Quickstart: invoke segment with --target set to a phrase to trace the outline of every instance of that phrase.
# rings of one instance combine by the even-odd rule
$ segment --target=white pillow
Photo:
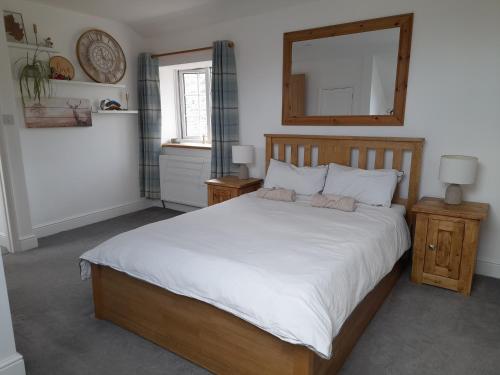
[[[403,174],[395,169],[387,169],[367,170],[349,167],[331,163],[328,172],[323,193],[326,194],[333,194],[351,197],[362,203],[378,206],[390,207],[394,193],[398,180]]]
[[[271,159],[264,184],[264,188],[281,188],[293,190],[298,194],[311,195],[318,193],[323,189],[328,168],[327,166],[307,167],[297,167],[291,164]]]

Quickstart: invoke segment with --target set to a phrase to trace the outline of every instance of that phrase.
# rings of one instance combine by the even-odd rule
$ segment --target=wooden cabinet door
[[[430,218],[428,223],[427,232],[427,237],[425,249],[424,272],[430,274],[444,277],[456,280],[460,279],[460,265],[462,256],[464,233],[464,222],[435,219]]]
[[[237,192],[234,191],[234,189],[231,189],[219,187],[211,187],[211,190],[209,200],[209,205],[211,205],[221,203],[234,197],[237,196]]]

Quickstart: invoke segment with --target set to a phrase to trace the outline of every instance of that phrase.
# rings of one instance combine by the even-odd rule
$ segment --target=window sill
[[[211,150],[211,144],[195,143],[189,143],[185,142],[187,143],[165,143],[161,146],[163,147],[172,148],[181,148],[194,149]]]

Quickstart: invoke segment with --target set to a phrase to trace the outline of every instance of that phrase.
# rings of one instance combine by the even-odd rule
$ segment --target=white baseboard
[[[20,250],[23,251],[30,250],[38,247],[38,240],[36,235],[34,234],[30,234],[32,235],[24,236],[19,238]]]
[[[4,233],[0,233],[0,246],[8,248],[9,246],[10,248],[9,240],[8,236]]]
[[[198,210],[202,208],[203,207],[198,207],[192,206],[176,203],[165,201],[164,200],[165,208],[166,208],[182,212],[189,212]],[[162,202],[163,201],[158,201],[154,203],[154,206],[161,207],[163,207]]]
[[[157,204],[155,201],[144,199],[140,199],[140,200],[102,209],[65,218],[59,220],[41,224],[39,224],[33,227],[33,231],[38,238],[43,237],[95,223],[101,221],[147,208]]]
[[[488,276],[500,279],[500,263],[487,259],[477,259],[476,268],[476,273],[481,275]]]
[[[25,375],[25,370],[23,358],[19,353],[16,353],[4,359],[0,359],[0,375]]]
[[[24,251],[36,248],[38,247],[38,242],[37,238],[33,233],[32,235],[21,237],[19,239],[19,247],[18,251]],[[0,233],[0,246],[2,246],[8,249],[10,248],[10,245],[8,237],[6,234]]]

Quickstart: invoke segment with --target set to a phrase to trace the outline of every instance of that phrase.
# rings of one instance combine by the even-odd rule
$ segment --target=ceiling
[[[128,24],[140,34],[146,37],[156,36],[163,33],[180,31],[202,27],[236,18],[258,14],[301,3],[309,2],[314,0],[83,0],[31,0],[41,3],[78,12],[117,20]]]

